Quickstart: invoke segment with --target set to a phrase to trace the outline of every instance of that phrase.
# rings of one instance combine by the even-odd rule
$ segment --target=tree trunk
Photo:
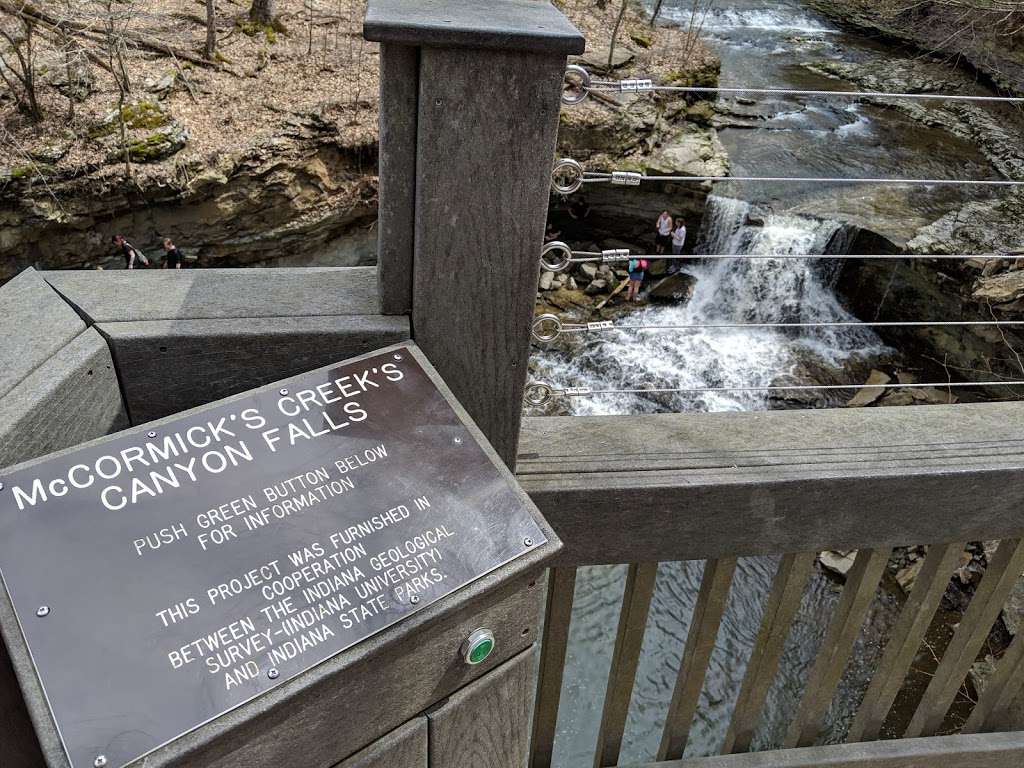
[[[616,21],[612,34],[609,48],[609,52],[606,71],[611,72],[613,68],[613,60],[616,44],[617,37],[626,11],[629,4],[629,0],[623,0]]]
[[[216,26],[215,17],[216,13],[215,4],[215,0],[206,0],[206,33],[205,58],[212,61],[216,48]]]
[[[654,27],[659,16],[663,5],[663,0],[657,0],[654,7],[650,21],[650,26]]]
[[[249,15],[252,21],[264,24],[272,24],[276,16],[276,0],[253,0]]]

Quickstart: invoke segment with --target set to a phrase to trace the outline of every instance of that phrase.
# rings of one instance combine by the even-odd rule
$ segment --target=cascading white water
[[[824,366],[839,367],[853,355],[878,355],[886,350],[876,335],[864,328],[827,328],[798,332],[770,329],[709,329],[654,331],[614,331],[586,337],[572,355],[548,354],[535,357],[536,374],[555,385],[596,389],[740,387],[764,387],[793,374],[798,362],[812,358]],[[840,306],[831,290],[836,274],[834,263],[800,259],[726,260],[695,263],[682,268],[698,279],[693,297],[686,304],[643,308],[620,321],[643,326],[698,325],[721,323],[856,321]],[[709,197],[701,239],[696,249],[700,253],[777,255],[824,254],[841,229],[839,223],[794,216],[765,216],[763,223],[751,221],[751,205],[738,199]],[[604,395],[573,400],[573,413],[588,415],[694,411],[760,410],[768,406],[769,392],[676,393],[661,395]]]

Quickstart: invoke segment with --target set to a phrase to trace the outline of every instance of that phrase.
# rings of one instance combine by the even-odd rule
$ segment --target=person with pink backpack
[[[628,262],[629,286],[627,294],[627,301],[639,302],[641,286],[645,276],[645,272],[648,267],[648,263],[646,259],[632,259]]]

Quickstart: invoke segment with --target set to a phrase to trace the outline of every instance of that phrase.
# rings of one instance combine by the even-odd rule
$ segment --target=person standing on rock
[[[686,241],[687,232],[685,222],[682,217],[676,217],[671,236],[671,249],[672,255],[677,256],[681,255]],[[673,261],[669,264],[668,271],[669,274],[673,274],[679,270],[680,264],[679,259]]]
[[[145,255],[138,249],[126,241],[123,235],[119,234],[115,234],[112,238],[112,242],[120,249],[125,260],[126,265],[126,269],[132,270],[136,268],[136,264],[140,263],[144,266],[149,266],[149,261]]]
[[[184,259],[183,255],[170,238],[165,238],[163,244],[165,251],[165,257],[162,265],[164,269],[181,269]]]
[[[673,221],[668,211],[663,211],[656,222],[656,253],[660,255],[666,254],[671,244],[671,235],[673,227]]]
[[[640,302],[640,292],[645,275],[645,271],[648,265],[647,261],[643,259],[632,259],[628,262],[629,286],[627,294],[627,302]]]

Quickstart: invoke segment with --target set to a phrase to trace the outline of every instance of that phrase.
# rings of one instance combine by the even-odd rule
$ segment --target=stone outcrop
[[[338,131],[332,124],[312,115],[291,120],[286,134],[270,138],[239,156],[223,156],[210,164],[194,163],[179,165],[174,180],[133,182],[110,174],[100,180],[91,175],[41,180],[34,173],[11,179],[0,191],[0,282],[10,278],[29,265],[45,269],[120,267],[120,257],[110,248],[110,234],[121,231],[150,256],[159,256],[161,238],[171,236],[188,257],[205,266],[239,266],[274,262],[294,255],[296,264],[316,264],[319,257],[330,253],[337,238],[356,231],[364,241],[376,215],[375,147],[347,148],[337,144]],[[334,264],[358,264],[373,256],[372,243],[365,250],[330,262]],[[161,124],[150,131],[167,131],[172,123],[159,118]]]
[[[909,44],[929,54],[936,54],[947,60],[966,64],[989,78],[1000,88],[1019,93],[1024,89],[1024,34],[1021,30],[1020,10],[1008,17],[1005,9],[981,10],[966,10],[954,3],[896,3],[889,0],[806,0],[807,5],[825,14],[840,24]]]

